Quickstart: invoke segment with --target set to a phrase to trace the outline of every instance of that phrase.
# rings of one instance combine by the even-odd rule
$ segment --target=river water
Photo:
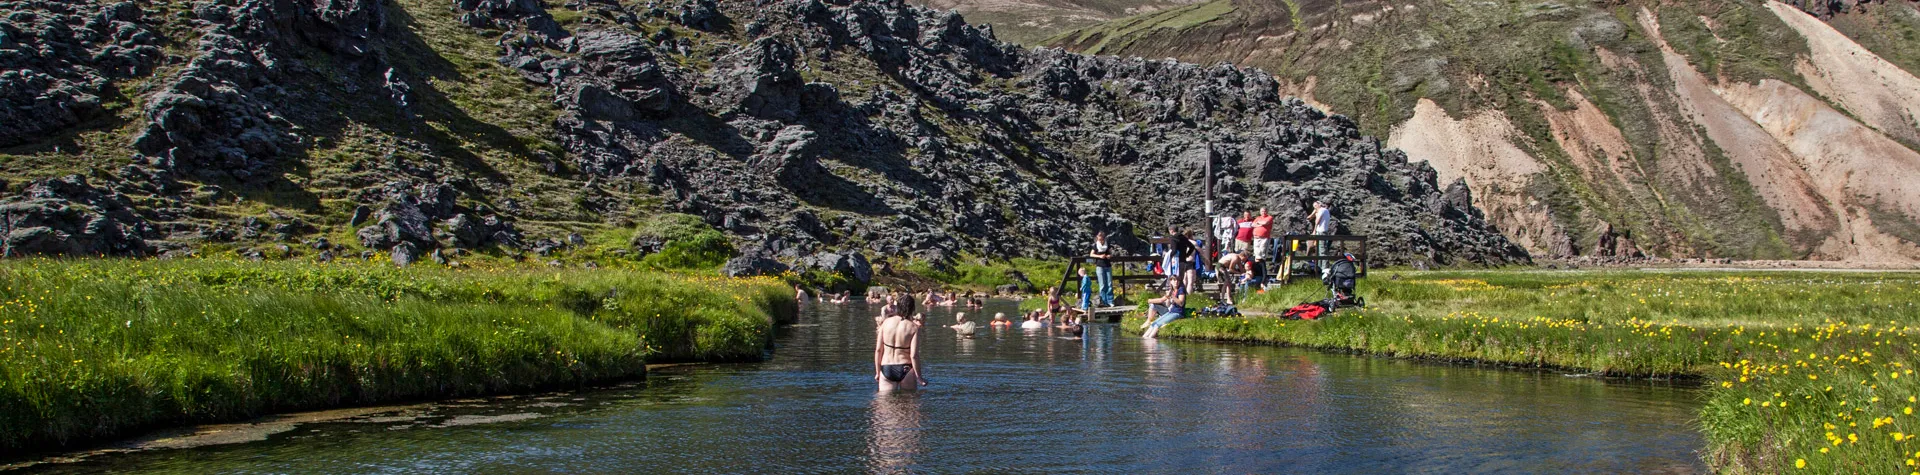
[[[874,323],[865,304],[808,305],[797,324],[781,328],[773,358],[764,363],[674,366],[655,370],[647,380],[601,390],[458,401],[357,412],[343,420],[280,426],[257,442],[91,455],[77,462],[35,465],[28,472],[339,473],[528,473],[1169,472],[1224,473],[1676,473],[1704,471],[1697,453],[1703,442],[1691,425],[1699,404],[1695,389],[1644,382],[1605,381],[1546,372],[1487,369],[1259,346],[1147,340],[1125,335],[1112,325],[1092,325],[1085,339],[1070,339],[1057,332],[983,329],[975,339],[962,339],[946,328],[929,326],[922,351],[930,386],[918,393],[877,395],[870,373]],[[935,309],[928,318],[937,324],[951,321],[953,309]],[[1013,303],[996,301],[987,309],[1013,313]]]

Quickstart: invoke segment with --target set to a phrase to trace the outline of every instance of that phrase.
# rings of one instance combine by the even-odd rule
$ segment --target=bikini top
[[[897,346],[889,343],[882,339],[881,344],[888,348],[899,350],[906,350],[910,349],[909,347]],[[896,318],[900,318],[904,319],[904,317],[896,316],[890,316],[889,319]],[[884,320],[883,323],[884,326]]]

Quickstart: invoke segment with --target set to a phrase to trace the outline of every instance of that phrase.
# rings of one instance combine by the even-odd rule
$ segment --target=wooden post
[[[1207,247],[1203,250],[1202,261],[1212,262],[1212,256],[1217,254],[1219,249],[1217,240],[1218,230],[1214,229],[1214,204],[1213,193],[1214,177],[1212,171],[1212,154],[1210,150],[1206,155],[1206,159],[1203,169],[1203,196],[1204,200],[1203,213],[1203,218]]]

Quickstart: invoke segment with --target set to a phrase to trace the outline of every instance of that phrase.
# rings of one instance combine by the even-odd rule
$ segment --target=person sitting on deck
[[[1185,316],[1185,308],[1186,290],[1178,278],[1170,278],[1167,284],[1167,292],[1161,297],[1149,300],[1150,308],[1150,315],[1160,311],[1159,316],[1148,323],[1142,337],[1150,339],[1155,337],[1160,328],[1169,323]]]
[[[1060,298],[1058,288],[1049,288],[1047,291],[1047,296],[1045,312],[1045,317],[1049,320],[1055,320],[1055,316],[1062,316],[1065,312],[1065,307]]]
[[[949,326],[955,330],[959,336],[970,338],[974,336],[977,328],[976,323],[966,320],[966,312],[958,312],[956,315],[956,324]]]

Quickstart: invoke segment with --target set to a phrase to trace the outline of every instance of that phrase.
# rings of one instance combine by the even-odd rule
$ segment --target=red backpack
[[[1319,304],[1312,302],[1304,303],[1289,309],[1282,314],[1283,317],[1290,318],[1296,318],[1308,320],[1315,320],[1324,314],[1327,309]]]

